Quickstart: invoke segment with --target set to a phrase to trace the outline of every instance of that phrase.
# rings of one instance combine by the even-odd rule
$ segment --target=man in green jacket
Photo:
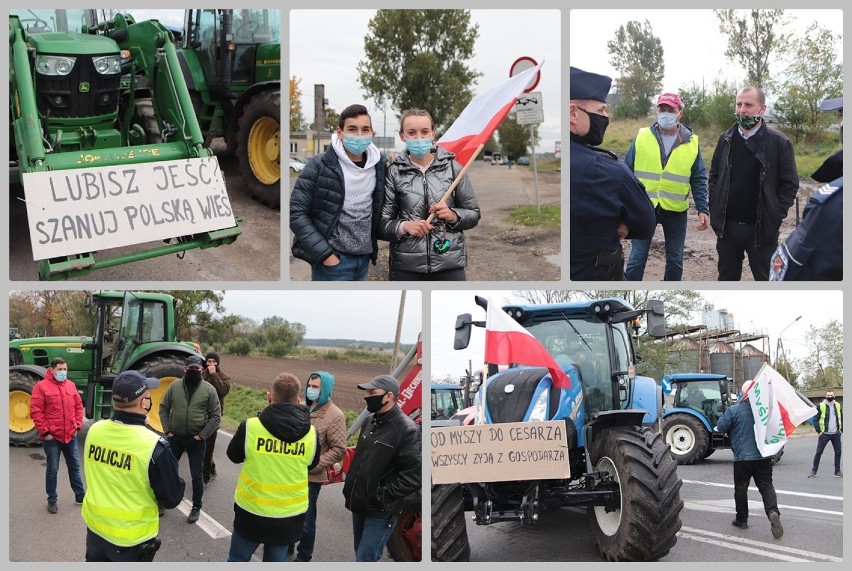
[[[202,379],[202,370],[205,364],[200,356],[192,355],[185,360],[185,377],[170,384],[160,404],[159,413],[161,424],[175,457],[179,461],[185,450],[188,456],[192,483],[192,508],[187,519],[188,523],[197,523],[202,506],[203,484],[203,465],[205,450],[205,440],[219,428],[221,418],[219,398],[214,387]]]

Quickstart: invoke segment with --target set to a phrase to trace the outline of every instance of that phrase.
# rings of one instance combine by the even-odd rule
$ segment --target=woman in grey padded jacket
[[[390,281],[464,281],[467,262],[467,250],[463,231],[475,227],[480,219],[480,211],[470,182],[466,174],[444,202],[439,202],[462,168],[455,160],[455,155],[434,144],[434,124],[428,112],[417,109],[404,111],[401,117],[400,137],[406,144],[406,151],[398,156],[388,167],[385,190],[385,199],[379,226],[379,238],[390,241]],[[433,221],[426,222],[430,214],[434,214]]]

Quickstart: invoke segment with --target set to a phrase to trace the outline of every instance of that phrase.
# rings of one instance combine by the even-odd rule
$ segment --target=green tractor
[[[112,411],[111,390],[113,380],[120,372],[132,369],[161,380],[160,387],[151,391],[153,405],[148,417],[150,426],[158,431],[162,429],[158,415],[159,403],[170,383],[184,375],[184,359],[190,355],[202,355],[198,344],[176,341],[175,298],[163,293],[100,291],[87,296],[86,304],[92,313],[95,333],[91,336],[45,337],[9,341],[10,362],[9,379],[9,437],[11,446],[34,446],[39,443],[38,434],[30,415],[30,402],[33,386],[42,379],[53,358],[62,356],[68,363],[68,378],[75,383],[83,401],[86,418],[98,420],[109,417]]]
[[[205,146],[172,32],[155,20],[136,23],[131,16],[121,15],[96,23],[94,10],[26,9],[9,12],[10,155],[10,181],[23,184],[33,258],[39,261],[39,279],[61,279],[85,275],[93,270],[193,249],[216,247],[234,242],[242,230],[230,206],[221,169],[211,150]],[[157,240],[165,242],[130,253],[95,259],[95,252]]]
[[[201,128],[208,144],[215,137],[223,137],[229,150],[236,151],[242,177],[252,196],[274,208],[280,206],[280,51],[281,25],[280,10],[252,9],[186,9],[179,58]]]

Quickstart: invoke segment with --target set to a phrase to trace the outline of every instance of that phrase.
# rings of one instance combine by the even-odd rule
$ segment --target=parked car
[[[298,173],[302,171],[306,164],[294,157],[290,157],[290,171]]]
[[[498,165],[503,163],[502,155],[498,153],[495,153],[491,155],[491,164],[494,165]]]
[[[518,158],[517,163],[520,166],[527,166],[530,164],[530,160],[528,156],[523,156]]]

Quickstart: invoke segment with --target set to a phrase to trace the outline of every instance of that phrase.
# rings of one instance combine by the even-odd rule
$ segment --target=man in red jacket
[[[39,433],[47,460],[46,479],[46,491],[48,498],[48,513],[57,514],[57,480],[60,452],[64,455],[72,488],[75,494],[76,504],[83,504],[85,493],[81,475],[79,449],[76,437],[77,432],[82,428],[83,416],[83,408],[82,401],[74,383],[67,380],[68,365],[62,357],[53,358],[44,379],[35,384],[32,391],[30,415]]]

